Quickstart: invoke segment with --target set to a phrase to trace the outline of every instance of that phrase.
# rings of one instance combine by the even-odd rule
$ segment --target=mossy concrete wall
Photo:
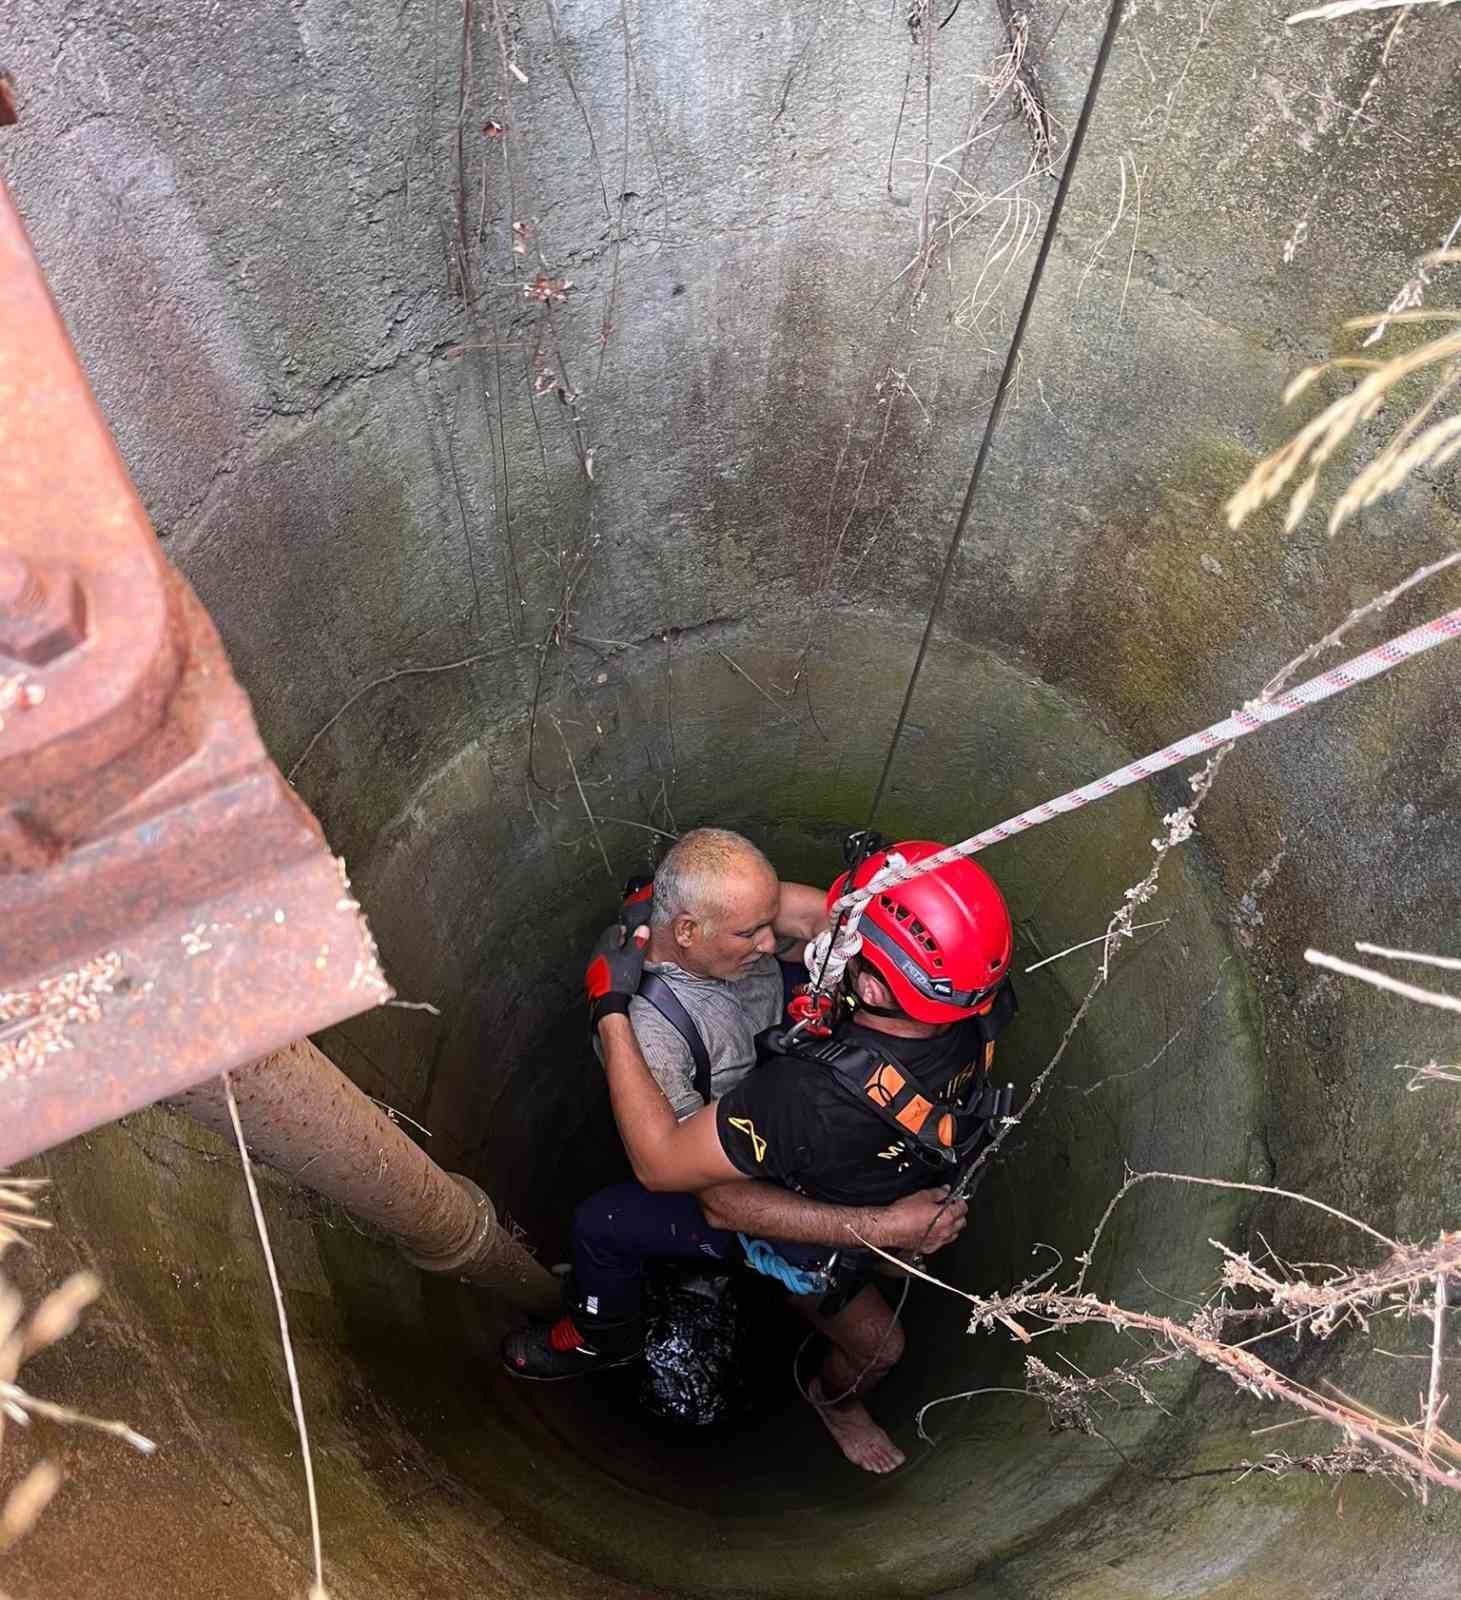
[[[211,607],[272,748],[349,859],[398,988],[443,1009],[362,1018],[328,1041],[360,1083],[432,1128],[432,1152],[477,1172],[551,1245],[570,1186],[613,1162],[601,1107],[582,1091],[574,956],[617,876],[678,823],[738,821],[801,874],[829,872],[840,828],[861,823],[1033,251],[1007,248],[1054,187],[1037,173],[1028,122],[977,116],[1009,43],[999,7],[963,1],[924,59],[894,7],[474,1],[448,0],[198,8],[169,0],[22,0],[3,46],[22,110],[0,156],[104,407],[166,545]],[[1382,307],[1461,212],[1451,107],[1461,39],[1440,7],[1285,30],[1277,8],[1183,0],[1132,14],[1122,35],[882,822],[951,834],[1220,716],[1353,606],[1457,542],[1455,482],[1422,478],[1330,540],[1316,517],[1286,537],[1269,516],[1229,534],[1219,508],[1257,454],[1284,436],[1276,398],[1295,369],[1331,350],[1344,316]],[[1273,1418],[1203,1382],[1125,1473],[1097,1443],[1048,1440],[1017,1405],[976,1415],[903,1486],[848,1485],[822,1463],[800,1422],[714,1464],[644,1452],[582,1397],[538,1406],[489,1382],[491,1316],[423,1288],[342,1219],[294,1215],[275,1197],[322,1425],[338,1593],[411,1592],[611,1593],[610,1568],[632,1586],[1075,1596],[1449,1596],[1455,1513],[1351,1483],[1340,1520],[1326,1484],[1183,1477],[1261,1448],[1244,1430]],[[1444,944],[1456,918],[1461,717],[1445,652],[1236,751],[1157,915],[1176,919],[1128,962],[1025,1150],[990,1186],[964,1271],[1008,1277],[1035,1238],[1075,1244],[1127,1158],[1298,1187],[1407,1237],[1456,1222],[1456,1130],[1444,1089],[1408,1096],[1391,1065],[1447,1052],[1430,1015],[1312,973],[1304,946]],[[77,1594],[294,1592],[303,1546],[267,1318],[238,1192],[199,1135],[144,1118],[156,1161],[113,1131],[56,1157],[66,1234],[116,1285],[93,1352],[54,1363],[54,1381],[114,1412],[154,1395],[172,1451],[141,1467],[73,1450],[77,1497],[27,1544],[21,1575]],[[1096,932],[1182,786],[1178,778],[989,856],[1040,949]],[[1110,1241],[1113,1284],[1196,1290],[1214,1270],[1208,1236],[1240,1227],[1233,1209],[1141,1195]],[[1103,15],[1043,1],[1029,10],[1029,55],[1059,145],[1074,122]],[[929,1383],[1002,1369],[931,1305],[917,1324],[932,1365],[889,1398],[904,1419]],[[1345,1348],[1291,1359],[1400,1411],[1413,1404],[1414,1366]],[[1267,1204],[1247,1222],[1285,1255],[1329,1260],[1352,1243],[1313,1215]],[[1089,956],[1031,980],[1022,1071],[1057,1032]],[[386,1443],[432,1465],[417,1496],[385,1473]],[[1012,1516],[990,1529],[980,1459],[1001,1463]],[[1446,578],[1394,608],[1396,629],[1461,594]],[[223,1514],[209,1498],[219,1438],[234,1469]],[[926,171],[934,257],[918,266]],[[766,1471],[763,1516],[735,1509]]]

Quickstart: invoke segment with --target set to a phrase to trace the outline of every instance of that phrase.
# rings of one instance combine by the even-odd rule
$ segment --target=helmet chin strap
[[[855,1016],[859,1012],[878,1017],[906,1021],[913,1021],[900,1008],[880,1006],[867,1001],[857,992],[856,979],[867,966],[866,959],[860,951],[851,958],[844,972],[843,987],[845,996]]]
[[[854,1016],[858,1013],[864,1013],[879,1017],[908,1021],[914,1020],[907,1017],[906,1013],[898,1009],[878,1006],[858,998],[854,1006]]]

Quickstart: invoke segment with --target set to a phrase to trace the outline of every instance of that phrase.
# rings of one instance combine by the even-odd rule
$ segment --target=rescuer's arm
[[[907,1249],[930,1255],[960,1235],[967,1222],[967,1201],[947,1202],[947,1188],[927,1189],[885,1207],[844,1207],[813,1200],[772,1183],[752,1180],[717,1185],[699,1192],[698,1200],[710,1226],[762,1238],[852,1248],[860,1241],[887,1249]]]
[[[639,988],[650,930],[647,925],[631,930],[621,925],[607,929],[597,944],[584,976],[592,1026],[596,1030],[614,1116],[636,1177],[649,1190],[688,1192],[743,1176],[720,1148],[713,1103],[680,1123],[644,1058],[628,1014],[630,1001]]]
[[[680,1121],[652,1073],[626,1015],[608,1014],[601,1019],[598,1033],[614,1114],[636,1177],[648,1190],[696,1191],[707,1220],[712,1227],[790,1241],[848,1248],[859,1240],[887,1249],[912,1249],[930,1255],[964,1231],[967,1202],[945,1203],[946,1189],[928,1189],[886,1207],[842,1207],[810,1199],[772,1183],[750,1180],[726,1156],[720,1138],[714,1103]]]
[[[947,1189],[928,1189],[883,1208],[841,1207],[815,1201],[770,1183],[748,1180],[724,1152],[715,1103],[678,1122],[644,1059],[626,1015],[607,1014],[601,1019],[598,1031],[614,1114],[637,1180],[651,1191],[697,1192],[708,1222],[715,1227],[790,1241],[851,1248],[861,1241],[889,1249],[912,1249],[930,1255],[964,1231],[967,1202],[945,1203]]]
[[[677,1121],[684,1120],[700,1109],[705,1103],[696,1086],[695,1062],[685,1038],[658,1011],[640,999],[631,1000],[629,1015],[640,1050],[661,1091],[673,1110]]]
[[[599,1018],[597,1028],[614,1116],[636,1177],[650,1191],[691,1192],[722,1182],[743,1180],[743,1176],[724,1153],[717,1131],[714,1103],[679,1123],[644,1059],[627,1014],[610,1011]]]
[[[585,977],[614,1115],[636,1177],[649,1191],[698,1192],[711,1225],[790,1241],[846,1246],[857,1236],[883,1248],[907,1248],[932,1253],[963,1231],[967,1208],[963,1201],[944,1205],[945,1190],[927,1190],[883,1208],[845,1208],[814,1201],[768,1183],[751,1181],[726,1155],[719,1130],[716,1101],[681,1122],[660,1089],[641,1049],[626,1011],[642,970],[644,938],[623,930],[610,930],[601,940]]]
[[[779,940],[784,940],[796,947],[799,957],[800,947],[824,931],[828,924],[825,892],[805,884],[783,881],[780,885],[779,907],[773,923],[773,931]]]

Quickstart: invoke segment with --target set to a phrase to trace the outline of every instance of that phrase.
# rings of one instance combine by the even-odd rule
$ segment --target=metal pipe
[[[541,1313],[555,1309],[560,1299],[557,1282],[498,1221],[491,1200],[473,1181],[440,1167],[309,1040],[298,1040],[284,1049],[230,1073],[249,1152],[256,1159],[342,1205],[355,1216],[394,1236],[411,1263],[427,1271],[451,1274],[495,1290],[516,1306]],[[221,1079],[212,1079],[164,1102],[217,1132],[233,1138]]]

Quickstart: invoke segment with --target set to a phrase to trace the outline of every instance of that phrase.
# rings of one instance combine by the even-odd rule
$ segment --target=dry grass
[[[1425,5],[1438,7],[1456,3],[1456,0],[1329,0],[1329,2],[1291,15],[1285,20],[1290,26],[1300,22],[1316,20],[1333,20],[1357,13],[1403,8],[1408,11],[1413,7]]]
[[[1397,1064],[1394,1070],[1407,1072],[1412,1075],[1406,1086],[1408,1091],[1414,1092],[1434,1083],[1461,1085],[1461,1063],[1442,1064],[1433,1059],[1424,1065],[1414,1066],[1408,1063]]]
[[[1453,1012],[1461,1012],[1461,1001],[1450,994],[1399,981],[1380,971],[1345,961],[1315,950],[1305,952],[1308,963],[1361,981],[1414,1002]],[[1395,961],[1408,962],[1452,972],[1461,972],[1461,959],[1429,953],[1395,949],[1364,941],[1356,941],[1356,952]],[[1434,1083],[1461,1084],[1461,1065],[1440,1063],[1434,1059],[1423,1065],[1397,1064],[1395,1070],[1411,1074],[1406,1086],[1412,1093]]]
[[[965,331],[984,334],[984,317],[1010,271],[1035,239],[1040,219],[1039,208],[1021,192],[1029,179],[1048,174],[1055,159],[1053,123],[1031,86],[1036,66],[1028,61],[1028,20],[1017,13],[1008,24],[1008,48],[995,57],[987,70],[972,77],[982,105],[972,113],[962,141],[937,154],[930,147],[920,161],[923,171],[920,197],[917,252],[893,281],[895,285],[913,272],[912,300],[918,302],[941,254],[946,259],[954,244],[990,212],[999,219],[976,283],[955,308],[952,320]],[[1032,150],[1024,172],[1011,184],[992,192],[966,175],[963,166],[973,148],[998,141],[1007,124],[993,121],[995,112],[1004,105],[1027,130]],[[890,158],[890,187],[892,169],[899,162]]]
[[[9,1245],[25,1243],[22,1230],[44,1230],[51,1226],[50,1222],[36,1214],[37,1198],[46,1185],[43,1179],[21,1179],[0,1175],[0,1257]]]
[[[1355,978],[1372,986],[1412,1001],[1455,1013],[1461,1013],[1461,1000],[1447,993],[1428,989],[1393,978],[1387,974],[1341,959],[1311,948],[1305,951],[1305,962],[1342,975]]]
[[[1347,1322],[1366,1329],[1374,1318],[1434,1318],[1436,1348],[1443,1331],[1446,1283],[1461,1280],[1461,1233],[1441,1233],[1432,1245],[1396,1245],[1378,1266],[1361,1270],[1318,1268],[1328,1278],[1310,1279],[1297,1264],[1277,1263],[1274,1271],[1257,1266],[1248,1256],[1216,1245],[1223,1257],[1221,1288],[1184,1319],[1138,1310],[1079,1289],[1080,1279],[1064,1290],[1047,1286],[1055,1268],[1024,1282],[1008,1294],[972,1295],[868,1245],[900,1268],[966,1300],[971,1308],[969,1332],[1002,1330],[1025,1346],[1059,1330],[1102,1323],[1147,1345],[1144,1355],[1096,1378],[1064,1379],[1042,1364],[1025,1391],[1047,1404],[1057,1425],[1098,1434],[1093,1407],[1099,1397],[1112,1401],[1124,1386],[1147,1404],[1156,1404],[1146,1377],[1180,1360],[1194,1358],[1224,1375],[1240,1391],[1339,1429],[1342,1448],[1362,1451],[1366,1460],[1384,1461],[1379,1469],[1407,1484],[1423,1501],[1433,1486],[1461,1492],[1461,1442],[1438,1424],[1448,1398],[1439,1391],[1440,1363],[1434,1361],[1419,1420],[1394,1419],[1350,1396],[1320,1393],[1276,1368],[1250,1348],[1255,1338],[1308,1334],[1321,1340]],[[1232,1324],[1261,1324],[1258,1333],[1232,1339]],[[1422,1291],[1435,1288],[1432,1305],[1422,1306]],[[1240,1308],[1230,1302],[1235,1293],[1250,1302]],[[1244,1463],[1237,1467],[1261,1471],[1261,1464]]]
[[[1429,392],[1417,403],[1408,400],[1405,418],[1373,462],[1360,471],[1335,503],[1327,524],[1331,535],[1349,518],[1395,490],[1417,470],[1441,468],[1461,451],[1461,413],[1442,409],[1461,381],[1461,311],[1412,309],[1354,318],[1344,325],[1351,330],[1388,328],[1400,324],[1443,328],[1416,347],[1384,359],[1358,356],[1340,357],[1302,371],[1284,393],[1288,405],[1323,375],[1339,371],[1365,374],[1351,391],[1329,404],[1280,449],[1260,462],[1225,507],[1228,524],[1235,530],[1248,516],[1283,493],[1296,479],[1284,521],[1285,532],[1293,529],[1309,511],[1322,470],[1355,430],[1401,400],[1415,380],[1429,384]],[[1461,262],[1461,250],[1446,249],[1425,257],[1425,267]]]
[[[79,1426],[115,1436],[145,1455],[156,1449],[153,1442],[123,1423],[94,1417],[32,1394],[18,1382],[23,1365],[41,1351],[63,1340],[77,1327],[83,1312],[99,1296],[101,1285],[91,1273],[72,1274],[27,1316],[24,1301],[0,1271],[0,1448],[4,1443],[6,1423],[26,1428],[34,1418],[64,1425]],[[31,1531],[62,1485],[63,1475],[53,1461],[43,1459],[28,1471],[0,1503],[0,1555],[9,1550]],[[52,1226],[35,1212],[45,1181],[0,1176],[0,1259],[12,1247],[26,1244],[25,1233]]]
[[[1408,1474],[1392,1460],[1375,1454],[1347,1440],[1331,1451],[1298,1455],[1283,1451],[1268,1452],[1260,1460],[1239,1462],[1238,1482],[1256,1472],[1275,1477],[1286,1476],[1298,1472],[1340,1480],[1354,1475],[1386,1477],[1408,1486],[1410,1481]]]
[[[1033,1356],[1027,1358],[1024,1389],[982,1389],[936,1399],[917,1414],[922,1438],[924,1414],[938,1405],[992,1393],[1011,1393],[1041,1402],[1055,1430],[1075,1430],[1100,1439],[1127,1458],[1100,1427],[1102,1404],[1119,1408],[1133,1393],[1145,1406],[1158,1404],[1147,1378],[1175,1361],[1194,1358],[1224,1375],[1238,1390],[1338,1430],[1339,1442],[1328,1451],[1299,1455],[1280,1452],[1184,1476],[1308,1473],[1340,1480],[1354,1474],[1386,1477],[1426,1502],[1433,1487],[1461,1492],[1461,1441],[1440,1425],[1450,1399],[1443,1386],[1446,1316],[1461,1275],[1461,1232],[1441,1230],[1432,1241],[1417,1244],[1391,1238],[1369,1224],[1308,1195],[1269,1186],[1179,1173],[1129,1170],[1074,1263],[1078,1269],[1065,1289],[1050,1286],[1063,1261],[999,1296],[970,1295],[905,1264],[905,1269],[964,1298],[973,1307],[969,1332],[1001,1329],[1025,1345],[1061,1329],[1102,1323],[1146,1345],[1142,1355],[1095,1377],[1059,1373]],[[1257,1193],[1314,1208],[1363,1234],[1378,1259],[1366,1266],[1284,1262],[1265,1244],[1265,1260],[1209,1240],[1222,1259],[1218,1287],[1185,1318],[1143,1312],[1086,1291],[1086,1281],[1106,1226],[1131,1190],[1153,1181]],[[1288,1375],[1253,1351],[1255,1342],[1279,1336],[1321,1342],[1346,1329],[1368,1337],[1377,1318],[1406,1325],[1429,1322],[1428,1383],[1421,1392],[1418,1418],[1394,1418],[1326,1382],[1323,1393]],[[1461,1002],[1331,958],[1316,961],[1422,1003],[1461,1010]],[[1461,959],[1361,943],[1356,948],[1371,956],[1461,971]],[[1411,1072],[1410,1090],[1428,1083],[1461,1083],[1461,1069],[1432,1062]]]
[[[1034,1357],[1028,1358],[1023,1390],[983,1389],[942,1397],[918,1412],[920,1435],[925,1414],[936,1406],[989,1393],[1015,1393],[1042,1402],[1056,1430],[1075,1429],[1119,1449],[1100,1428],[1099,1404],[1118,1405],[1133,1393],[1145,1406],[1158,1404],[1146,1379],[1175,1361],[1194,1358],[1223,1374],[1238,1390],[1339,1430],[1339,1445],[1327,1452],[1296,1456],[1281,1452],[1213,1471],[1280,1475],[1297,1470],[1340,1479],[1353,1473],[1388,1477],[1426,1502],[1433,1486],[1461,1492],[1461,1441],[1440,1426],[1450,1397],[1442,1388],[1445,1324],[1452,1285],[1461,1284],[1461,1232],[1441,1231],[1432,1242],[1418,1244],[1392,1239],[1369,1224],[1310,1196],[1270,1186],[1178,1173],[1129,1171],[1098,1220],[1090,1242],[1075,1259],[1076,1273],[1064,1289],[1050,1286],[1063,1261],[1001,1295],[970,1295],[905,1264],[905,1269],[959,1295],[972,1306],[970,1332],[1000,1328],[1025,1345],[1058,1330],[1100,1323],[1145,1343],[1145,1354],[1098,1376],[1060,1374]],[[1086,1291],[1086,1280],[1107,1224],[1131,1190],[1153,1181],[1258,1193],[1316,1209],[1364,1234],[1379,1260],[1362,1267],[1281,1261],[1270,1249],[1264,1263],[1212,1239],[1221,1260],[1220,1286],[1185,1319],[1139,1311]],[[1337,1389],[1322,1394],[1281,1371],[1250,1348],[1255,1341],[1282,1335],[1322,1342],[1346,1327],[1367,1336],[1375,1319],[1430,1322],[1429,1376],[1418,1419],[1394,1418]],[[1323,962],[1430,1005],[1435,995],[1331,959]],[[1363,944],[1365,953],[1455,970],[1458,959]],[[1431,1064],[1412,1071],[1412,1090],[1428,1082],[1461,1083],[1459,1069]]]
[[[1012,270],[1038,238],[1041,212],[1035,202],[1020,192],[1018,188],[991,196],[961,182],[949,202],[956,210],[959,229],[967,226],[989,209],[1001,204],[1004,211],[986,248],[984,259],[975,281],[952,310],[954,326],[982,341],[989,355],[999,354],[992,342],[1003,333],[999,309],[1002,292]]]

